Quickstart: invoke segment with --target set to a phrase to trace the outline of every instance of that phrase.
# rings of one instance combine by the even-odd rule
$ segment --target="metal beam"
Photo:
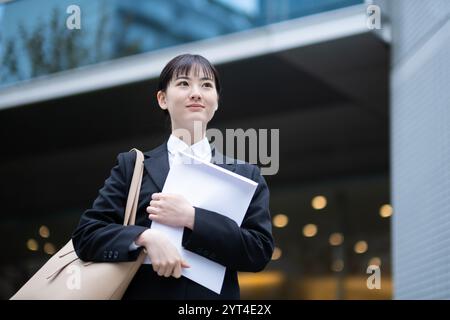
[[[363,4],[282,22],[258,28],[209,39],[104,62],[93,65],[65,71],[25,81],[4,89],[0,93],[0,109],[15,107],[52,99],[103,89],[158,77],[160,72],[169,59],[181,53],[197,53],[205,56],[214,64],[219,64],[300,47],[346,37],[357,34],[371,32],[366,25],[366,6]]]

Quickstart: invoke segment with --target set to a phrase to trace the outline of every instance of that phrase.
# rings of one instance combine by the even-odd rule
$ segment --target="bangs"
[[[180,76],[188,76],[192,71],[196,77],[199,77],[201,73],[206,77],[212,81],[214,81],[217,92],[220,96],[221,88],[218,71],[214,67],[207,59],[200,55],[183,54],[174,58],[166,65],[162,71],[159,79],[158,90],[162,90],[165,91],[169,83]]]
[[[210,66],[200,61],[196,61],[192,63],[191,63],[187,61],[180,61],[180,63],[174,66],[173,74],[173,78],[176,78],[180,76],[188,76],[191,72],[192,68],[193,70],[194,76],[199,77],[200,74],[203,73],[203,75],[213,81],[215,81],[215,76],[213,71]]]

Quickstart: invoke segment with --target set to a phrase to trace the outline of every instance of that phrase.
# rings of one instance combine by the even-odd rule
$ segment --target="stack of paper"
[[[183,160],[180,164],[172,165],[163,188],[162,192],[182,195],[194,206],[219,213],[232,219],[240,226],[258,184],[252,180],[213,164],[186,153],[181,153]],[[183,270],[183,275],[219,294],[223,284],[225,267],[204,257],[182,248],[182,242],[183,228],[175,228],[153,222],[151,227],[164,232],[173,242],[183,257],[191,267]]]

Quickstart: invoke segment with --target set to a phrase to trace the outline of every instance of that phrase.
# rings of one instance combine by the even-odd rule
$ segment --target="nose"
[[[192,89],[190,93],[190,99],[195,100],[196,100],[196,101],[201,99],[201,96],[200,91],[196,85],[192,86]]]

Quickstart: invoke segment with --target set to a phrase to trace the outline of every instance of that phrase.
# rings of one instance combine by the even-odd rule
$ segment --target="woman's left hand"
[[[150,206],[146,207],[149,214],[149,218],[153,221],[170,226],[177,227],[186,227],[192,230],[194,225],[195,209],[183,196],[177,194],[159,193],[154,193],[150,202]]]

